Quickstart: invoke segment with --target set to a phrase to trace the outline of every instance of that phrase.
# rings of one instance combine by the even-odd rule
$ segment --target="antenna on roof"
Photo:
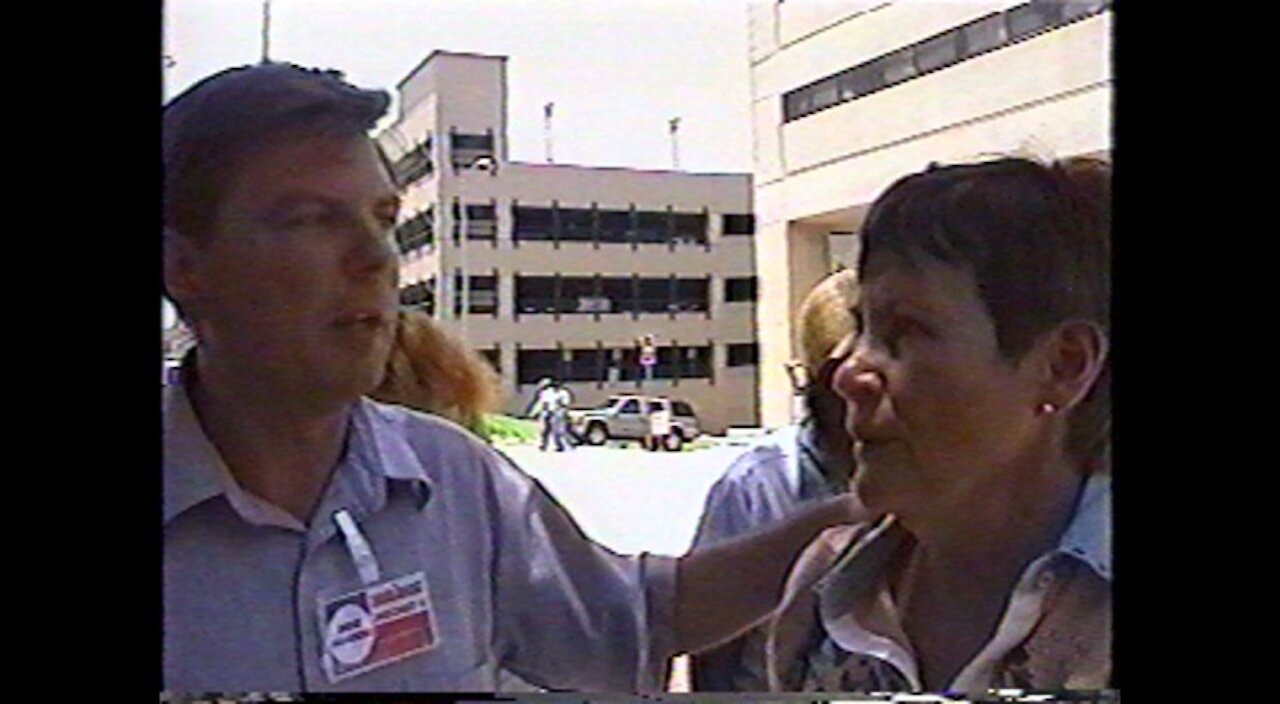
[[[269,40],[270,18],[270,0],[264,0],[263,5],[262,42],[262,62],[265,63],[269,61]]]
[[[669,119],[669,132],[671,137],[672,149],[672,161],[673,169],[679,170],[679,164],[678,143],[677,134],[680,120],[679,116]]]
[[[544,105],[544,135],[546,158],[546,163],[554,163],[552,145],[552,119],[554,106],[554,102],[549,102]]]

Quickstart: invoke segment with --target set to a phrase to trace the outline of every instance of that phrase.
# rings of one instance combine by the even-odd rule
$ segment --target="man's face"
[[[195,293],[192,310],[201,334],[201,349],[209,364],[222,366],[294,401],[328,404],[351,401],[380,384],[394,336],[397,304],[397,265],[390,233],[399,209],[399,199],[368,138],[306,133],[282,138],[243,157],[225,183],[209,237],[193,248],[191,276]]]

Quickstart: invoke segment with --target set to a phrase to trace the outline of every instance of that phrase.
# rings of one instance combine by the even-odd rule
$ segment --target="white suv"
[[[649,414],[660,409],[668,411],[671,419],[671,431],[665,438],[663,448],[669,451],[679,451],[685,442],[691,441],[701,434],[697,417],[691,406],[683,401],[635,395],[611,396],[607,402],[598,408],[587,410],[569,410],[570,428],[574,435],[591,445],[602,445],[612,439],[641,440],[647,436],[650,425]]]

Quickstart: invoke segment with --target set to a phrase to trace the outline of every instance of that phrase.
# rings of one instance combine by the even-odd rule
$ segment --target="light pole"
[[[262,38],[262,62],[265,63],[269,61],[269,41],[270,19],[270,0],[264,0],[263,5]]]

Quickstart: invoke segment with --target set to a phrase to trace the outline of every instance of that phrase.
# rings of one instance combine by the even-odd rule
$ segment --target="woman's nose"
[[[854,413],[868,413],[873,409],[883,394],[885,384],[883,374],[866,364],[863,357],[856,353],[846,358],[835,372],[832,381],[832,387],[840,397],[853,406]]]

